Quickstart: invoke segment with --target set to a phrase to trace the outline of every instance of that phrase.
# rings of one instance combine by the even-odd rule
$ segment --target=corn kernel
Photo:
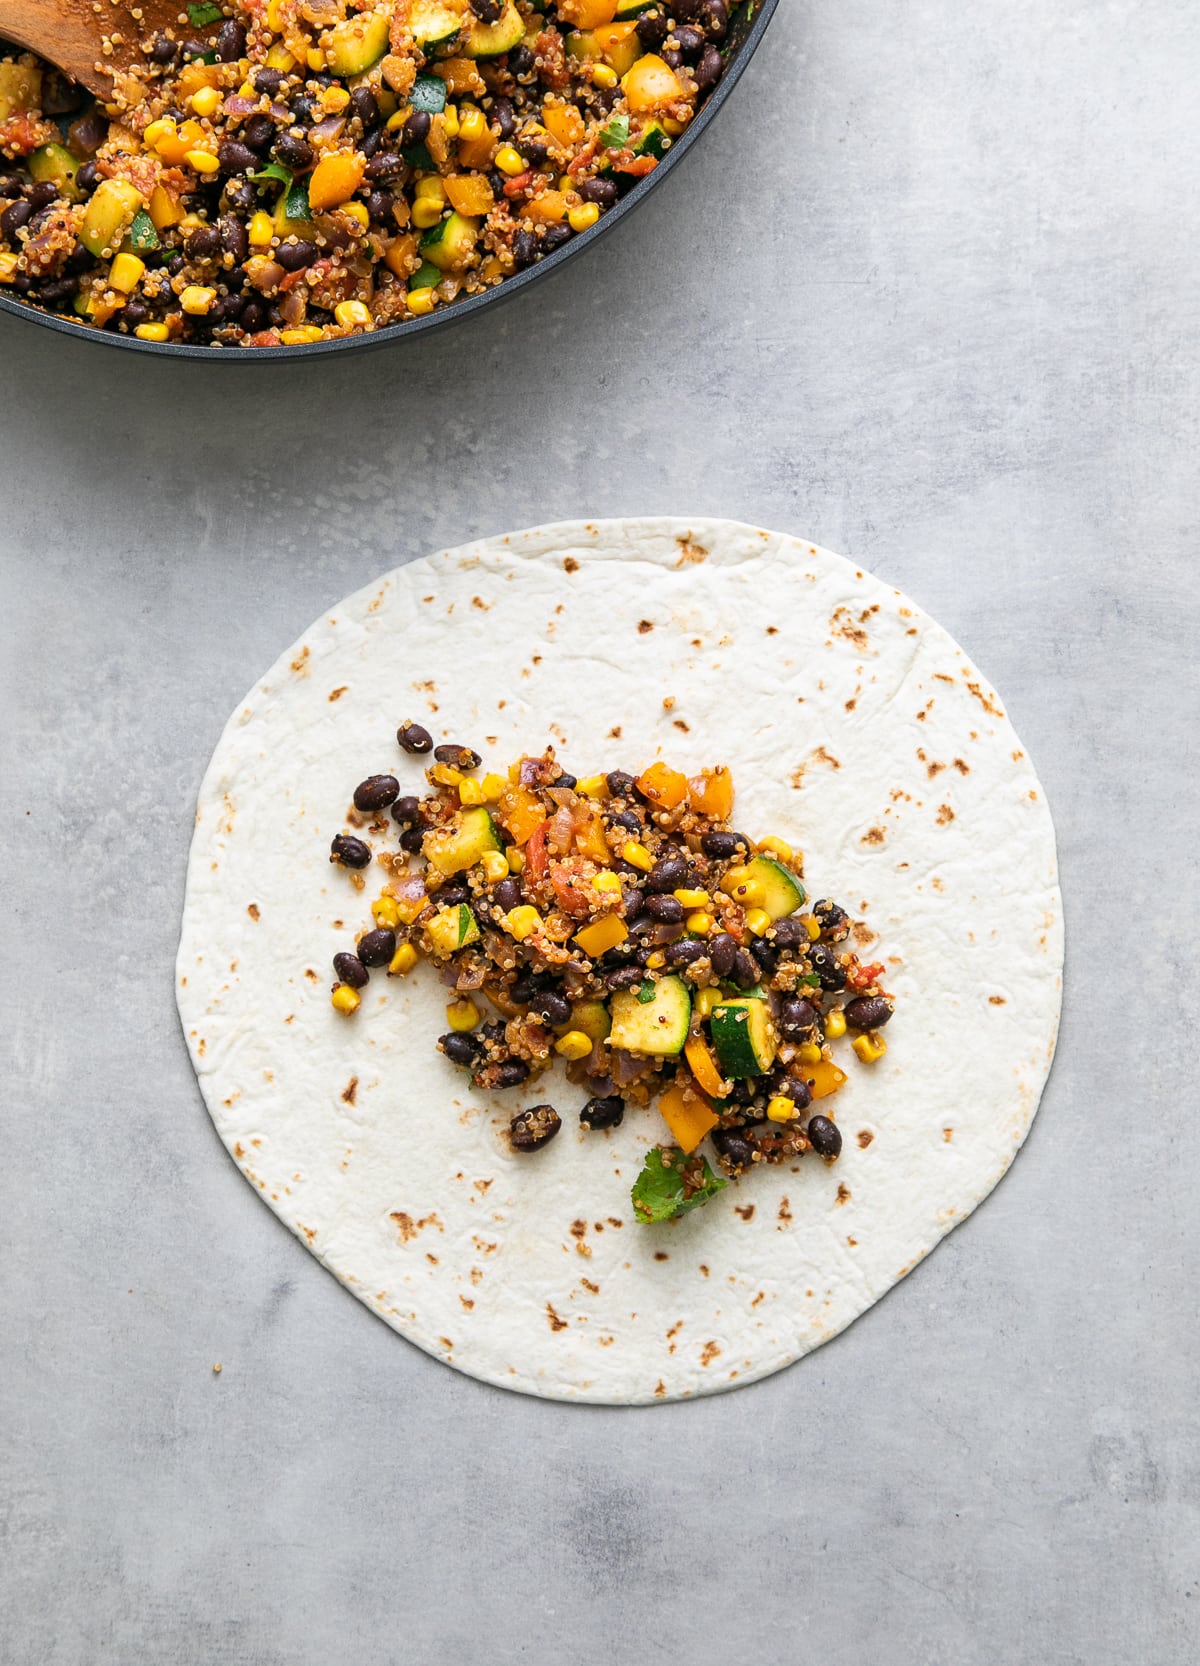
[[[170,332],[166,323],[146,323],[135,327],[134,333],[138,338],[150,341],[161,342],[168,341]]]
[[[414,196],[416,200],[429,200],[436,201],[442,208],[447,204],[447,198],[444,183],[439,175],[429,174],[421,178],[416,185]]]
[[[11,283],[17,275],[18,269],[18,254],[5,252],[0,254],[0,282]]]
[[[386,121],[386,129],[390,131],[396,131],[404,126],[411,112],[411,106],[404,106],[393,113]]]
[[[587,230],[597,222],[600,216],[600,207],[595,203],[589,202],[570,208],[568,212],[568,222],[572,230],[577,233],[581,233]],[[569,186],[574,186],[572,181]]]
[[[334,311],[336,323],[343,328],[372,328],[373,322],[369,309],[363,302],[356,300],[349,300],[336,304]]]
[[[593,1044],[591,1037],[578,1030],[569,1030],[555,1044],[555,1051],[565,1058],[571,1061],[581,1060],[591,1053]]]
[[[504,916],[502,922],[509,934],[519,941],[525,941],[541,924],[541,917],[536,909],[530,905],[520,905]]]
[[[592,79],[595,86],[608,90],[618,86],[618,77],[616,73],[610,66],[603,64],[593,64],[592,69]]]
[[[494,159],[495,165],[499,170],[510,177],[514,177],[526,171],[527,165],[524,159],[514,147],[506,144],[499,148]]]
[[[344,216],[350,218],[364,232],[369,228],[370,220],[369,212],[365,204],[357,202],[348,202],[342,205],[342,212]]]
[[[821,1062],[822,1054],[820,1046],[814,1042],[804,1042],[798,1048],[798,1055],[802,1063],[813,1065]]]
[[[666,963],[666,959],[665,954],[661,951],[655,951],[647,957],[646,965],[648,969],[654,970],[658,970],[664,967]]]
[[[461,106],[459,114],[459,138],[469,142],[482,138],[487,130],[487,122],[482,111],[473,106]]]
[[[812,915],[801,915],[799,920],[811,941],[816,941],[820,935],[820,925]]]
[[[324,90],[321,95],[321,104],[323,109],[330,114],[338,114],[350,104],[350,94],[346,88],[335,85]]]
[[[273,32],[280,33],[283,27],[281,0],[269,0],[267,11],[267,19],[268,25]]]
[[[376,924],[380,927],[394,930],[401,924],[401,915],[395,899],[389,895],[383,894],[371,906],[371,912]]]
[[[430,198],[419,198],[414,204],[411,211],[412,222],[418,229],[427,230],[437,225],[442,218],[444,210],[441,204]]]
[[[448,1003],[446,1014],[451,1030],[460,1033],[469,1032],[477,1026],[481,1017],[480,1010],[472,1000],[465,998]]]
[[[830,1040],[839,1039],[845,1035],[847,1027],[845,1016],[841,1009],[835,1009],[826,1016],[824,1026],[826,1038]]]
[[[222,93],[215,87],[203,86],[190,98],[190,107],[195,114],[203,118],[211,118],[221,106],[222,100]]]
[[[479,784],[483,797],[482,801],[488,803],[497,801],[505,789],[506,783],[503,777],[493,772],[488,772]]]
[[[314,343],[322,339],[323,331],[319,326],[308,325],[280,331],[280,342],[289,345],[301,345]]]
[[[769,1120],[779,1123],[784,1123],[794,1120],[798,1114],[794,1101],[788,1097],[780,1095],[773,1098],[767,1104],[767,1116]]]
[[[151,148],[156,148],[160,139],[167,135],[173,135],[176,130],[175,121],[169,118],[161,118],[148,123],[143,132],[144,143]]]
[[[748,910],[745,917],[746,927],[756,936],[763,936],[770,928],[773,922],[769,913],[764,909],[756,907]]]
[[[267,54],[266,63],[268,67],[279,69],[284,74],[290,73],[295,67],[295,60],[282,43],[273,44]]]
[[[274,232],[273,219],[263,211],[258,211],[252,217],[248,226],[248,239],[251,245],[257,248],[262,248],[270,245]]]
[[[734,900],[743,906],[761,906],[764,900],[764,894],[759,884],[753,880],[744,880],[734,885],[730,894]]]
[[[196,172],[206,176],[216,174],[219,169],[219,163],[217,157],[212,153],[194,148],[185,153],[185,160]]]
[[[593,886],[597,891],[613,893],[620,892],[622,888],[620,877],[615,873],[609,870],[603,870],[594,876],[592,882]]]
[[[708,1018],[716,1006],[722,1003],[726,998],[716,986],[710,986],[698,991],[694,999],[694,1009],[701,1018]]]
[[[872,1031],[858,1036],[852,1042],[853,1049],[863,1063],[875,1063],[887,1052],[887,1042],[880,1033]]]
[[[109,270],[108,280],[109,286],[127,295],[135,289],[145,270],[145,263],[135,255],[127,253],[119,253],[114,259]]]
[[[256,96],[256,90],[253,86],[252,82],[247,79],[243,81],[241,85],[238,89],[238,96],[249,98]]]
[[[525,871],[526,860],[523,852],[518,846],[508,846],[504,852],[511,873],[518,875]]]
[[[665,132],[672,137],[678,137],[684,130],[686,124],[674,118],[664,117],[661,124]]]
[[[680,888],[673,892],[674,897],[686,908],[695,909],[706,907],[711,900],[709,893],[703,889]]]
[[[462,773],[451,765],[442,763],[435,763],[429,773],[432,779],[439,784],[457,787],[466,779]]]
[[[578,779],[575,790],[579,794],[591,798],[603,798],[608,796],[607,779],[602,774]]]
[[[631,865],[643,871],[649,872],[654,867],[654,858],[646,847],[640,841],[628,840],[622,848],[622,858]]]
[[[212,287],[197,285],[187,285],[181,293],[179,299],[182,310],[192,315],[201,316],[207,314],[216,298],[216,290]]]
[[[792,847],[783,840],[774,836],[770,836],[758,842],[758,850],[764,852],[785,864],[791,861],[793,857]]]
[[[686,926],[689,933],[699,936],[708,936],[714,930],[715,922],[713,916],[708,912],[701,910],[686,916]]]
[[[509,876],[510,866],[508,860],[502,852],[490,851],[483,854],[481,864],[485,877],[489,883],[494,884]]]
[[[309,48],[306,52],[306,60],[308,68],[316,73],[323,70],[326,62],[324,53],[318,48]]]
[[[417,951],[411,943],[401,943],[397,948],[388,966],[388,975],[407,975],[416,965],[419,957]]]
[[[458,789],[460,802],[463,807],[474,807],[484,803],[480,784],[470,779],[464,779]]]
[[[458,138],[461,132],[461,125],[458,110],[454,105],[447,103],[442,112],[443,127],[446,138],[452,140]]]
[[[357,1010],[361,1003],[361,998],[357,991],[348,985],[338,985],[332,992],[331,1003],[335,1010],[345,1015],[351,1014]]]

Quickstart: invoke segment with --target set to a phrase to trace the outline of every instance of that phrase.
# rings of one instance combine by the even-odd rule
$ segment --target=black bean
[[[366,867],[372,858],[370,848],[361,840],[352,836],[341,834],[334,837],[331,846],[331,860],[351,868],[360,869]]]
[[[268,67],[262,67],[255,71],[252,83],[256,91],[269,97],[274,97],[278,92],[283,79],[282,71]]]
[[[536,260],[538,252],[537,241],[533,234],[524,228],[515,233],[512,246],[514,262],[518,268],[524,268],[530,266]]]
[[[760,969],[746,949],[737,948],[729,977],[739,988],[744,990],[754,986],[760,979]]]
[[[174,40],[160,33],[155,36],[150,53],[151,61],[161,65],[166,65],[173,62],[179,50],[179,44]]]
[[[749,951],[764,973],[769,975],[777,969],[780,957],[779,951],[767,937],[752,938],[749,945]]]
[[[560,770],[560,774],[555,784],[559,787],[570,790],[574,790],[577,786],[578,782],[578,778],[569,772],[564,770]]]
[[[526,970],[517,977],[510,987],[509,993],[514,1000],[527,1005],[538,992],[548,986],[544,975]]]
[[[686,884],[687,876],[687,864],[681,857],[666,857],[657,861],[647,875],[646,886],[650,892],[667,893]]]
[[[55,202],[59,195],[58,187],[50,181],[40,181],[30,185],[26,191],[26,199],[34,211],[46,208]]]
[[[244,261],[248,253],[248,239],[246,227],[235,215],[222,215],[219,224],[219,231],[221,244],[224,250],[231,255],[237,263]]]
[[[388,964],[396,953],[396,939],[394,931],[389,928],[376,928],[359,939],[357,947],[358,958],[367,966],[376,966]]]
[[[727,1097],[736,1104],[742,1106],[749,1105],[757,1095],[758,1089],[754,1079],[743,1079],[734,1081]]]
[[[482,1044],[475,1035],[464,1032],[449,1032],[439,1038],[437,1046],[451,1062],[464,1066],[473,1065],[482,1052]]]
[[[661,52],[662,59],[671,69],[680,69],[683,64],[683,54],[676,48],[664,47]]]
[[[241,136],[243,141],[257,152],[264,152],[273,139],[275,132],[275,125],[269,116],[261,112],[250,117],[243,126]]]
[[[827,991],[838,991],[845,987],[846,979],[846,971],[834,950],[825,942],[817,942],[810,945],[808,955],[811,964],[818,977],[821,988]]]
[[[533,67],[535,61],[533,52],[523,43],[511,51],[507,57],[507,64],[509,71],[515,78],[528,74]]]
[[[723,64],[720,53],[716,47],[710,45],[705,50],[699,61],[692,70],[692,77],[699,89],[703,90],[715,84],[720,78],[723,68]]]
[[[858,996],[846,1002],[843,1009],[846,1022],[849,1027],[862,1031],[880,1029],[889,1022],[894,1010],[892,1002],[882,995],[870,996]]]
[[[241,295],[231,293],[220,298],[210,309],[208,316],[209,321],[216,324],[232,324],[238,320],[247,302]]]
[[[561,1119],[553,1107],[548,1104],[540,1104],[517,1113],[512,1119],[510,1125],[510,1140],[515,1150],[529,1152],[540,1148],[548,1143],[558,1132],[561,1126]]]
[[[605,982],[608,989],[614,991],[633,988],[641,984],[644,980],[643,970],[636,966],[628,966],[619,968],[606,976]]]
[[[397,729],[397,741],[403,750],[411,754],[425,754],[431,751],[433,746],[432,737],[425,728],[415,723],[406,721]]]
[[[616,201],[618,193],[615,183],[610,180],[601,178],[593,178],[581,182],[576,188],[581,199],[586,202],[592,202],[603,208],[611,207]]]
[[[251,181],[243,177],[233,177],[225,181],[220,198],[220,208],[226,212],[234,211],[246,215],[253,214],[257,204],[257,196],[255,188]]]
[[[550,153],[550,144],[534,135],[520,135],[514,143],[520,154],[530,167],[540,167],[546,160]]]
[[[399,841],[401,849],[410,854],[416,854],[422,851],[424,834],[421,827],[411,827],[406,829],[401,833]]]
[[[455,744],[438,745],[434,750],[434,757],[437,762],[449,765],[461,771],[477,768],[481,761],[480,756],[471,749]]]
[[[397,824],[403,827],[411,825],[418,820],[420,809],[420,802],[415,796],[407,795],[396,799],[392,806],[392,815]]]
[[[690,22],[697,16],[701,0],[671,0],[668,9],[672,17],[680,22]]]
[[[42,304],[60,309],[77,295],[79,286],[78,277],[66,276],[42,284],[38,292],[38,299]],[[149,315],[149,309],[142,303],[130,301],[122,311],[122,322],[132,326],[144,321]]]
[[[594,1097],[587,1102],[581,1110],[579,1119],[582,1126],[591,1130],[598,1130],[619,1126],[622,1122],[625,1109],[625,1101],[619,1094],[601,1097]]]
[[[89,158],[78,169],[76,175],[76,185],[81,194],[90,195],[95,189],[100,177],[98,166],[94,160]]]
[[[734,1168],[741,1169],[750,1167],[753,1163],[754,1147],[742,1130],[718,1128],[713,1131],[712,1141],[719,1154]]]
[[[632,811],[626,810],[610,815],[608,819],[611,825],[618,826],[632,833],[641,833],[642,825],[637,815]]]
[[[247,145],[237,140],[224,140],[218,145],[217,156],[220,167],[223,172],[231,174],[246,174],[257,170],[261,165],[261,157]]]
[[[849,934],[850,920],[845,910],[830,900],[824,899],[814,903],[812,911],[820,930],[822,938],[831,941],[841,941]]]
[[[365,205],[372,220],[377,223],[386,227],[394,219],[395,198],[392,192],[384,189],[376,189],[369,192],[365,199]]]
[[[9,205],[0,216],[0,235],[13,245],[17,243],[17,232],[28,223],[33,211],[27,201],[19,200]]]
[[[571,240],[572,230],[568,225],[554,224],[544,227],[542,234],[542,242],[544,249],[552,250]]]
[[[802,1111],[808,1108],[812,1101],[812,1091],[807,1080],[796,1072],[804,1070],[802,1065],[793,1065],[782,1091],[792,1099],[798,1110]]]
[[[738,951],[738,946],[734,938],[729,933],[720,933],[709,941],[708,950],[713,969],[719,979],[727,979],[731,974]]]
[[[316,260],[318,251],[315,243],[308,239],[290,239],[280,245],[274,252],[274,258],[287,272],[296,271],[307,267]]]
[[[518,880],[512,877],[506,877],[498,882],[491,893],[496,907],[506,913],[520,905],[522,898],[521,886]]]
[[[648,913],[626,910],[626,927],[631,936],[636,936],[652,929],[655,923]]]
[[[812,1147],[821,1157],[831,1162],[839,1156],[843,1143],[842,1134],[834,1122],[824,1116],[818,1115],[811,1118],[807,1126],[806,1133]]]
[[[444,886],[432,893],[432,900],[436,902],[438,906],[447,908],[456,907],[469,901],[472,894],[466,885],[459,884]]]
[[[796,997],[787,997],[781,1003],[778,1022],[780,1033],[786,1040],[800,1041],[810,1036],[820,1028],[821,1016],[816,1007],[807,999]]]
[[[662,45],[669,31],[669,20],[667,10],[661,6],[655,6],[639,15],[636,24],[636,33],[640,42],[649,50],[653,51]],[[672,6],[672,11],[678,8]]]
[[[361,988],[368,983],[370,973],[357,954],[346,952],[340,952],[333,957],[333,968],[339,980],[353,988]]]
[[[407,167],[402,156],[396,151],[385,149],[379,149],[369,156],[365,172],[368,180],[377,183],[389,180],[396,180],[406,173]]]
[[[317,116],[317,107],[314,98],[305,93],[289,98],[289,107],[293,126],[309,126],[313,124]]]
[[[511,100],[503,96],[498,96],[493,100],[490,111],[490,119],[498,127],[501,137],[508,139],[515,130],[516,124],[514,109]]]
[[[108,123],[98,107],[94,106],[88,113],[71,124],[69,135],[71,148],[74,154],[94,155],[108,135]]]
[[[504,7],[503,0],[469,0],[470,8],[483,23],[494,23],[503,15]]]
[[[377,774],[363,780],[354,790],[353,801],[356,808],[362,812],[376,811],[394,803],[399,795],[400,785],[397,779],[389,774]]]
[[[252,334],[257,332],[265,327],[267,319],[267,313],[265,308],[260,302],[250,301],[245,305],[239,320],[240,327],[245,333]]]
[[[775,922],[769,935],[778,950],[791,950],[809,942],[808,932],[797,918],[785,918]]]
[[[727,0],[702,0],[695,15],[700,26],[712,40],[720,40],[726,35],[728,24],[728,9]]]
[[[216,56],[219,62],[228,63],[238,60],[245,51],[247,35],[246,28],[241,22],[234,19],[227,19],[218,30],[215,43]]]
[[[564,1025],[570,1020],[572,1011],[571,1004],[565,997],[557,993],[549,991],[535,996],[530,1009],[540,1015],[551,1025]]]
[[[685,937],[666,946],[664,951],[666,963],[673,967],[681,967],[689,965],[707,956],[707,945],[696,938]]]
[[[428,136],[431,125],[431,115],[427,112],[418,110],[410,113],[403,125],[400,142],[404,149],[423,143]]]
[[[165,262],[165,267],[168,273],[172,276],[178,275],[182,270],[185,263],[184,256],[181,251],[176,251],[169,255]]]
[[[646,910],[656,922],[668,924],[678,924],[684,920],[684,907],[677,898],[669,894],[655,894],[646,898],[645,904]]]
[[[706,44],[705,36],[702,30],[692,25],[680,25],[674,31],[674,37],[678,48],[685,58],[694,58],[703,50]]]
[[[290,130],[281,135],[275,142],[273,155],[282,163],[293,170],[300,171],[306,169],[312,162],[314,153],[312,145],[299,133]]]
[[[373,92],[368,87],[360,86],[352,91],[350,101],[355,114],[367,130],[375,126],[381,121],[381,114],[378,103]]]
[[[493,1064],[483,1066],[474,1073],[473,1080],[475,1085],[487,1090],[504,1090],[519,1085],[527,1079],[529,1074],[529,1066],[522,1060],[515,1057]]]

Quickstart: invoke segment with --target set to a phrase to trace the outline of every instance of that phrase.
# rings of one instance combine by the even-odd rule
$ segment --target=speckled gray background
[[[760,58],[710,140],[643,213],[556,281],[458,333],[341,365],[204,371],[127,359],[0,319],[1,793],[0,1053],[8,1061],[0,1180],[0,1657],[6,1666],[325,1666],[329,1663],[813,1662],[815,1666],[1190,1666],[1200,1648],[1195,971],[1197,375],[1198,15],[1192,0],[785,1]],[[764,1385],[703,1403],[629,1412],[542,1405],[463,1380],[400,1341],[321,1271],[247,1189],[207,1122],[177,1028],[170,983],[193,795],[228,709],[321,608],[408,553],[564,515],[693,510],[759,520],[843,550],[906,588],[951,629],[1002,690],[1057,811],[1068,919],[1068,997],[1059,1059],[1028,1147],[996,1195],[917,1272],[838,1341]]]

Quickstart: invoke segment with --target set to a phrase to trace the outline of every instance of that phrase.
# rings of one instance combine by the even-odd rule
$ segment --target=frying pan
[[[676,140],[657,167],[599,219],[593,227],[538,262],[480,294],[435,310],[431,314],[364,334],[293,346],[253,347],[225,347],[152,342],[99,329],[11,298],[0,290],[0,310],[79,339],[144,354],[239,364],[249,361],[275,361],[327,354],[367,351],[448,326],[509,299],[579,255],[643,203],[700,139],[725,103],[763,37],[780,0],[742,0],[732,11],[723,76],[682,137]]]

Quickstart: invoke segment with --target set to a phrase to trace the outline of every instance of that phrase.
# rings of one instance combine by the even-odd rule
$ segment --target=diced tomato
[[[614,165],[614,171],[633,177],[644,177],[654,170],[658,164],[658,160],[650,156],[639,156],[627,163],[618,163]]]
[[[847,985],[856,990],[862,990],[877,982],[884,975],[886,968],[882,963],[871,963],[866,965],[856,964],[849,969],[847,975]]]
[[[543,821],[531,834],[525,847],[526,865],[527,870],[535,882],[543,879],[546,875],[548,863],[547,840],[549,825],[547,821]]]
[[[590,876],[595,866],[584,859],[576,857],[564,862],[552,863],[549,869],[549,876],[559,905],[563,912],[575,918],[582,918],[590,912],[594,897],[590,883]]]

